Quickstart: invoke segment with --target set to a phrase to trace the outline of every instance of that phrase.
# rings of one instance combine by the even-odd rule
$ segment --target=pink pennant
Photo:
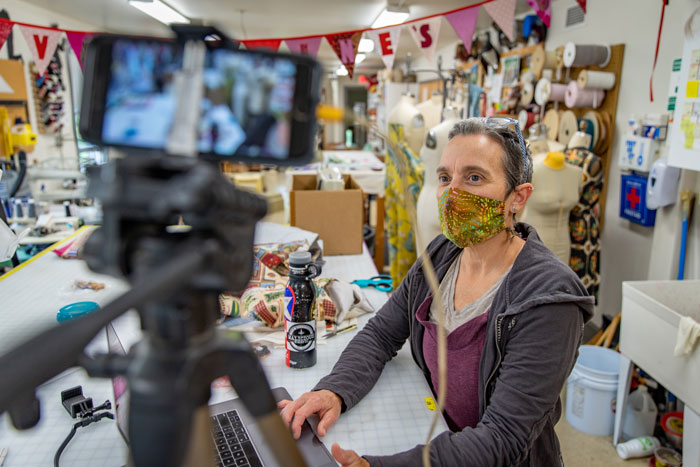
[[[357,53],[357,50],[362,33],[362,31],[357,31],[355,32],[346,32],[328,35],[325,36],[329,44],[343,64],[347,70],[350,78],[352,79],[354,71],[355,58]]]
[[[550,28],[551,16],[551,0],[526,0],[530,6],[543,21],[546,26]]]
[[[90,33],[82,32],[75,32],[67,31],[66,33],[68,41],[78,60],[82,69],[84,66],[83,47],[86,40],[90,39],[94,34]]]
[[[280,39],[262,39],[258,40],[245,40],[241,41],[247,49],[251,50],[260,48],[261,49],[268,49],[274,52],[278,50],[282,40]]]
[[[318,52],[322,38],[322,36],[317,36],[313,37],[309,37],[300,39],[286,39],[285,41],[289,50],[293,53],[307,55],[315,58]]]
[[[473,34],[475,29],[479,10],[477,6],[472,8],[468,8],[444,15],[462,41],[468,52],[471,52],[471,48],[473,40]]]
[[[40,74],[44,72],[53,56],[63,31],[20,25],[20,29],[34,58],[37,69]]]
[[[424,20],[411,23],[406,26],[417,45],[423,52],[429,62],[433,62],[434,53],[436,49],[439,32],[441,24],[441,16],[430,18]]]
[[[11,33],[14,23],[7,21],[0,21],[0,49],[2,48],[5,42]]]
[[[387,69],[391,70],[392,69],[399,41],[402,26],[395,26],[374,30],[369,30],[365,32],[368,38],[372,40],[375,44],[375,48],[379,53]]]
[[[483,6],[491,17],[511,41],[515,39],[514,22],[514,17],[516,2],[516,0],[496,0],[485,4]]]

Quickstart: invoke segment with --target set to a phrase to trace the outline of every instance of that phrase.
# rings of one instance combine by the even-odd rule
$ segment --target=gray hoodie
[[[514,228],[526,241],[511,270],[494,298],[488,317],[487,334],[480,362],[478,388],[480,420],[477,426],[457,432],[444,432],[435,437],[430,448],[431,466],[553,466],[562,464],[560,450],[554,427],[561,414],[560,392],[575,362],[585,323],[593,316],[594,302],[573,271],[545,247],[532,227],[519,222]],[[343,411],[351,409],[370,391],[379,377],[384,366],[409,339],[414,359],[430,384],[430,376],[422,354],[423,326],[416,320],[416,311],[430,293],[419,259],[389,300],[347,346],[330,374],[322,379],[313,390],[328,389],[339,395],[343,402]],[[441,235],[430,243],[427,249],[440,281],[461,249]],[[410,450],[390,456],[364,456],[372,466],[422,466],[420,445]]]

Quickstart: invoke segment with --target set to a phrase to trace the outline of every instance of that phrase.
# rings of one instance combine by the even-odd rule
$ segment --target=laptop
[[[237,398],[227,401],[210,405],[212,436],[217,457],[215,465],[220,466],[255,467],[273,467],[279,465],[266,444],[255,419],[249,415],[242,401]],[[309,467],[336,467],[337,463],[325,446],[315,434],[316,424],[312,427],[308,420],[304,422],[301,434],[297,444]],[[112,379],[115,405],[115,417],[120,434],[128,444],[128,417],[129,393],[126,380],[122,375]],[[110,353],[126,355],[126,351],[119,338],[111,322],[106,328],[108,347]],[[286,388],[271,389],[276,400],[292,399]]]

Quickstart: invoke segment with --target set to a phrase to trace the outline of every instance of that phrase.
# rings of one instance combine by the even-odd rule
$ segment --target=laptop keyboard
[[[250,439],[249,435],[236,410],[234,410],[211,417],[212,427],[212,433],[217,453],[216,466],[262,467],[262,463]]]

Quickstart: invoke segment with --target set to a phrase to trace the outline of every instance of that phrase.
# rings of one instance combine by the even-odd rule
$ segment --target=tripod
[[[277,461],[283,465],[305,465],[289,432],[277,413],[276,404],[257,356],[240,333],[226,339],[215,330],[218,308],[218,294],[224,290],[243,290],[251,274],[253,257],[252,248],[255,223],[265,215],[266,205],[260,197],[235,189],[212,165],[196,158],[171,156],[165,157],[126,157],[92,171],[87,193],[103,202],[104,224],[88,239],[84,255],[92,271],[127,277],[133,289],[99,311],[51,328],[0,358],[0,372],[5,380],[0,387],[0,413],[8,411],[16,428],[29,428],[39,421],[39,404],[33,392],[38,385],[76,363],[84,367],[90,376],[103,377],[126,376],[130,389],[129,426],[132,462],[136,466],[202,465],[213,460],[214,453],[209,428],[207,407],[211,381],[225,374],[253,417],[254,415]],[[103,355],[92,358],[82,354],[83,348],[102,327],[132,307],[139,311],[144,338],[131,349],[128,356]],[[172,229],[180,214],[190,227]]]

